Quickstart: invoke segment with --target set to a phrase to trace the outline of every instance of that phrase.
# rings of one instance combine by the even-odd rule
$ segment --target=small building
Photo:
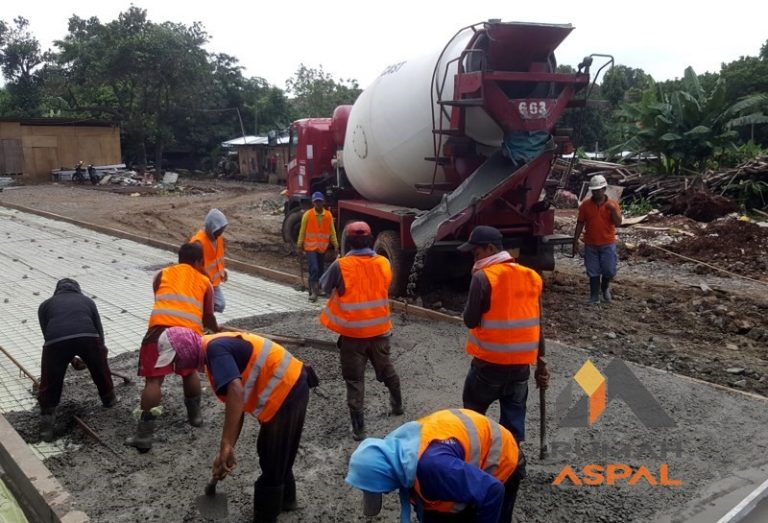
[[[268,181],[271,175],[276,175],[272,178],[274,183],[283,182],[286,178],[286,165],[288,161],[289,138],[285,136],[279,136],[271,140],[268,136],[257,136],[250,135],[242,137],[235,138],[222,143],[222,147],[226,149],[233,149],[237,152],[240,175],[252,177],[261,180]]]
[[[40,181],[49,179],[50,172],[54,169],[71,169],[81,160],[86,164],[102,165],[119,164],[121,160],[120,130],[117,123],[105,121],[61,118],[0,118],[0,175],[15,174],[23,174]]]

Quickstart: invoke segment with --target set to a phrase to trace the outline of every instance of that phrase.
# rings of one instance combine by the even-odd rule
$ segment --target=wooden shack
[[[24,119],[0,118],[0,175],[23,174],[34,180],[42,181],[50,179],[51,170],[60,168],[71,169],[81,160],[86,164],[104,165],[121,163],[120,129],[116,123],[96,120],[76,120],[61,118],[30,118]]]

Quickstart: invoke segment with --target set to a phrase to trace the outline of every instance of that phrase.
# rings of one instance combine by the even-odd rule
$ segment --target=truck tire
[[[413,253],[402,251],[400,234],[392,230],[386,230],[379,233],[376,238],[373,249],[378,254],[386,257],[390,262],[392,273],[392,280],[389,289],[389,293],[390,297],[398,297],[406,295],[407,285],[413,259]]]
[[[282,235],[287,247],[291,253],[295,253],[296,249],[296,244],[298,237],[302,218],[304,213],[301,208],[293,208],[285,217],[282,226]]]

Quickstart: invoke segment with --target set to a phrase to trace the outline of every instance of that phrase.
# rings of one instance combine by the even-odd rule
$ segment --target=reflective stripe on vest
[[[192,329],[200,335],[203,331],[204,298],[211,284],[205,276],[188,264],[177,264],[161,270],[159,284],[155,296],[155,302],[149,320],[149,326],[184,327]]]
[[[249,343],[252,349],[251,356],[246,366],[241,372],[241,380],[243,384],[243,410],[254,416],[262,423],[269,422],[278,411],[293,387],[300,377],[303,364],[280,345],[266,338],[246,333],[221,333],[203,337],[203,351],[207,354],[209,344],[218,338],[227,337],[239,338]],[[216,386],[208,366],[207,369],[208,376],[214,391]],[[226,401],[226,395],[217,395],[221,401]]]
[[[204,269],[210,280],[213,286],[218,286],[221,282],[225,273],[223,236],[220,235],[215,241],[215,246],[211,241],[205,231],[202,229],[192,236],[189,242],[199,242],[202,246],[204,258]]]
[[[335,289],[331,294],[320,316],[321,323],[329,329],[342,335],[354,338],[368,338],[385,334],[391,330],[391,322],[388,295],[388,288],[391,281],[391,269],[387,259],[379,255],[367,256],[358,256],[350,255],[337,260],[345,291],[343,296],[339,296]]]
[[[480,324],[469,332],[466,349],[469,354],[489,363],[506,365],[519,364],[532,364],[536,362],[540,340],[540,300],[542,285],[541,277],[535,271],[514,263],[498,263],[482,269],[490,287],[490,307],[482,316]]]
[[[304,213],[307,218],[303,248],[305,252],[317,251],[323,253],[326,251],[330,243],[331,227],[333,218],[330,212],[326,208],[322,214],[322,220],[318,225],[317,214],[313,207]]]
[[[452,409],[437,412],[418,420],[422,430],[419,454],[419,459],[432,442],[439,441],[456,440],[464,450],[464,461],[493,476],[504,484],[515,471],[519,455],[519,451],[513,436],[509,431],[490,419],[473,411],[462,409]],[[449,500],[427,500],[421,493],[421,487],[417,477],[412,495],[414,501],[423,505],[427,511],[458,513],[465,509],[467,505]]]

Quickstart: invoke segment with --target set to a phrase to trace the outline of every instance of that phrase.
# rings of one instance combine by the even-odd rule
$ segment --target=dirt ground
[[[556,271],[545,275],[544,314],[546,336],[602,353],[614,354],[627,360],[758,393],[768,394],[768,292],[768,228],[732,219],[703,224],[681,216],[653,215],[639,225],[618,230],[620,264],[612,304],[586,307],[587,283],[581,259],[558,255]],[[282,202],[279,186],[244,182],[202,179],[181,179],[181,191],[167,192],[149,188],[76,187],[69,184],[51,184],[9,188],[0,194],[1,200],[169,241],[182,242],[200,226],[209,208],[218,207],[231,221],[226,234],[229,257],[289,272],[296,266],[281,238]],[[462,310],[465,295],[461,287],[442,284],[424,290],[420,300],[427,306],[457,315]],[[573,233],[576,209],[557,211],[556,226],[562,233]],[[765,283],[751,281],[696,264],[662,251],[658,247],[712,264],[737,274]]]
[[[595,360],[615,357],[768,396],[768,296],[765,284],[719,272],[666,253],[658,246],[767,283],[766,250],[768,230],[748,223],[719,221],[704,225],[685,218],[655,216],[638,226],[619,230],[621,261],[611,305],[586,306],[587,283],[581,259],[558,255],[558,270],[545,275],[544,324],[546,338],[582,348]],[[120,444],[134,424],[131,412],[136,406],[139,392],[135,385],[120,385],[121,404],[110,412],[97,406],[88,378],[79,373],[68,386],[60,423],[68,424],[66,412],[78,412],[124,457],[120,460],[81,436],[74,426],[60,426],[58,431],[71,433],[73,450],[46,463],[96,521],[202,521],[192,501],[205,485],[221,428],[221,411],[212,395],[206,395],[206,430],[197,430],[186,425],[178,380],[166,384],[165,414],[159,427],[157,448],[147,455],[132,455]],[[0,195],[0,200],[179,243],[197,230],[210,207],[220,208],[231,222],[226,234],[230,257],[286,271],[293,263],[281,238],[282,204],[279,186],[208,180],[182,180],[183,191],[171,193],[142,189],[112,191],[59,184],[6,188]],[[302,470],[300,501],[304,508],[280,521],[358,521],[359,496],[343,484],[344,464],[355,445],[350,437],[336,355],[298,348],[293,353],[314,365],[325,382],[313,396],[298,465]],[[439,328],[412,320],[398,325],[392,353],[408,387],[408,414],[426,414],[430,408],[458,402],[467,362],[462,352],[443,358],[441,350],[465,335],[461,327],[440,324]],[[551,483],[557,469],[534,463],[517,511],[518,521],[648,521],[658,509],[685,504],[691,492],[653,494],[650,499],[608,489],[596,498],[580,489],[553,490]],[[727,445],[719,452],[710,447],[720,434],[736,430],[733,441],[752,437],[743,425],[764,418],[764,407],[724,422],[735,410],[713,398],[711,409],[702,398],[692,397],[677,413],[697,418],[704,412],[712,418],[691,444],[698,468],[690,473],[698,480],[714,477],[711,458],[719,463],[718,473],[760,464],[768,444],[754,446],[756,454],[729,456]],[[220,485],[220,491],[229,493],[231,521],[244,521],[250,512],[251,485],[257,468],[254,422],[245,428],[239,455],[242,474]],[[403,421],[387,416],[385,391],[369,377],[367,399],[369,433],[382,435]],[[275,333],[328,336],[314,321],[288,316],[245,322],[241,327],[264,327]],[[421,295],[424,305],[455,314],[463,307],[464,295],[461,288],[438,286]],[[27,441],[36,441],[36,413],[25,413],[8,416]],[[558,212],[558,225],[563,232],[573,232],[575,211]],[[115,369],[133,373],[137,356],[125,355],[114,361]],[[387,499],[381,521],[394,521],[396,499]],[[572,354],[560,352],[555,364],[563,367]],[[544,499],[557,495],[557,514]],[[536,428],[537,412],[530,410],[529,426]],[[175,469],[173,478],[160,472]]]

